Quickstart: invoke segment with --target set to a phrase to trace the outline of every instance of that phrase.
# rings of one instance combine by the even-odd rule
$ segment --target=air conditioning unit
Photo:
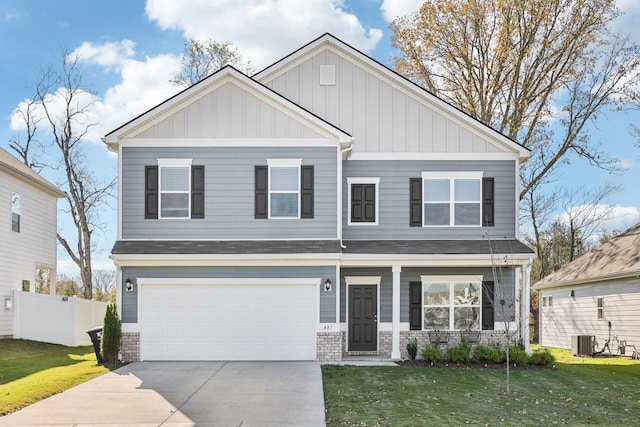
[[[577,356],[592,355],[594,352],[595,340],[595,336],[591,335],[581,335],[577,336],[571,336],[571,343],[572,355]]]

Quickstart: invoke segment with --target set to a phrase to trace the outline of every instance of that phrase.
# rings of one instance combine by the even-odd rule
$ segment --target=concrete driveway
[[[0,418],[0,426],[132,426],[305,426],[325,426],[324,401],[320,366],[319,362],[141,362],[133,363],[6,416]]]

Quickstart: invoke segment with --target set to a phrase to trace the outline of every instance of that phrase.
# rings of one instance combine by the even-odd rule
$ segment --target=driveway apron
[[[130,364],[6,416],[0,417],[0,426],[240,426],[244,427],[259,426],[325,426],[324,402],[320,364],[316,362],[139,362]]]

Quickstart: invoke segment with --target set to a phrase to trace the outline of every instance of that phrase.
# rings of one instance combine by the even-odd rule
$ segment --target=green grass
[[[626,359],[586,358],[572,358],[567,350],[554,350],[557,361],[555,369],[512,369],[510,379],[510,395],[506,395],[506,369],[435,368],[431,367],[363,367],[322,365],[327,426],[374,426],[475,425],[539,426],[544,425],[640,425],[640,362]]]
[[[0,344],[0,416],[11,412],[79,384],[109,371],[111,367],[98,365],[92,346],[70,347],[24,340],[1,339]]]

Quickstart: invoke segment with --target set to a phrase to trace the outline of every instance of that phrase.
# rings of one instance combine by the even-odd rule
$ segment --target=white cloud
[[[629,36],[631,40],[637,43],[640,43],[640,31],[637,30],[640,25],[640,2],[637,0],[617,0],[616,4],[622,13],[613,23],[613,29]]]
[[[181,31],[186,38],[207,39],[232,42],[246,59],[251,61],[259,69],[266,66],[324,33],[329,32],[362,51],[371,52],[383,36],[382,30],[375,28],[365,29],[356,16],[343,9],[341,0],[219,0],[215,2],[199,0],[147,0],[146,12],[150,20],[155,22],[161,29]]]
[[[404,16],[410,13],[417,12],[420,8],[424,2],[424,0],[384,0],[380,8],[384,17],[387,22],[392,22],[395,18],[400,16]]]
[[[602,233],[615,231],[620,232],[629,228],[640,221],[640,210],[635,207],[631,206],[611,205],[601,204],[599,205],[583,205],[574,207],[569,209],[574,216],[578,216],[582,213],[588,214],[590,218],[595,217],[603,218],[598,227],[591,236],[586,237],[588,241],[595,242]],[[567,212],[558,217],[559,220],[568,225],[569,218]]]
[[[96,45],[85,41],[81,46],[75,49],[70,56],[78,56],[80,61],[98,65],[103,67],[108,70],[119,70],[127,59],[135,56],[135,42],[126,39],[118,42],[110,42],[100,45]]]

